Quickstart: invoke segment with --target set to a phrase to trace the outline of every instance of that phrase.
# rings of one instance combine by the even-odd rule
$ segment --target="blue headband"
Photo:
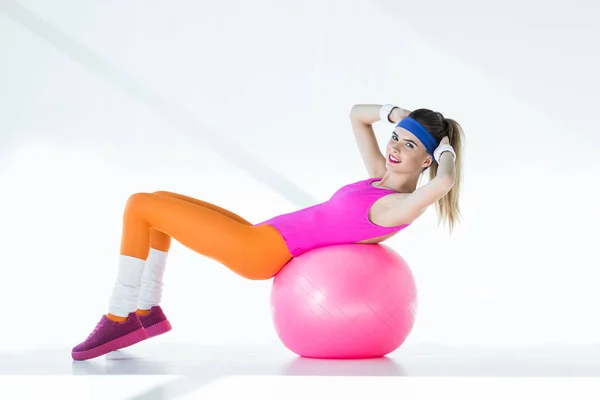
[[[422,143],[425,147],[428,153],[433,157],[434,152],[437,147],[437,142],[433,136],[429,133],[425,127],[413,118],[408,117],[402,119],[397,125],[396,127],[400,127],[405,129],[414,134]]]

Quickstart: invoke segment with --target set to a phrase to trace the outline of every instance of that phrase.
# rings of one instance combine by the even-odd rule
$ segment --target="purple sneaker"
[[[139,317],[141,322],[147,333],[149,338],[168,332],[172,329],[170,322],[167,319],[160,306],[154,306],[150,308],[150,313],[147,315]]]
[[[72,351],[72,358],[78,361],[85,360],[97,357],[119,349],[127,347],[144,340],[148,338],[147,334],[135,312],[128,314],[128,319],[121,323],[110,321],[105,314],[98,323],[95,328],[85,341],[74,347]]]

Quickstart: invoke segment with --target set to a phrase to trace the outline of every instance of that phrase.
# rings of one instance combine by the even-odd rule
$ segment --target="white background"
[[[600,336],[598,234],[599,136],[598,121],[600,56],[597,49],[599,6],[590,1],[562,3],[504,1],[492,5],[473,1],[395,2],[391,0],[351,1],[136,1],[0,0],[0,259],[1,349],[72,346],[84,339],[104,312],[115,277],[123,207],[128,196],[139,191],[171,190],[213,202],[256,222],[300,207],[302,190],[321,202],[343,184],[367,178],[349,128],[348,112],[354,103],[394,103],[409,109],[432,107],[462,124],[467,141],[462,206],[464,220],[452,236],[436,224],[434,210],[387,243],[409,261],[420,291],[417,324],[407,343],[472,344],[507,346],[552,343],[591,343]],[[165,340],[211,345],[278,343],[268,307],[271,282],[246,281],[221,266],[174,243],[169,259],[163,305],[175,328]],[[375,126],[381,143],[386,143],[389,126]],[[298,191],[279,189],[284,179],[295,183]],[[270,168],[256,169],[258,159]],[[203,127],[190,129],[191,119]]]

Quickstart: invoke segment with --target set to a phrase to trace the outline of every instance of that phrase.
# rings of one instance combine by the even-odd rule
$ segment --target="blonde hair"
[[[456,225],[461,218],[461,214],[459,202],[459,197],[462,179],[462,166],[464,155],[464,133],[462,127],[455,120],[444,117],[441,113],[432,111],[427,109],[421,109],[411,112],[410,117],[415,119],[423,125],[434,137],[438,144],[446,135],[456,154],[455,167],[455,182],[451,190],[435,204],[439,224],[446,222],[449,228],[449,232],[452,233]],[[432,179],[437,175],[438,165],[435,161],[429,168],[429,178]]]

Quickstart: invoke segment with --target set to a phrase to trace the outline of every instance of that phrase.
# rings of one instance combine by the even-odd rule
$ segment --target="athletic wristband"
[[[439,163],[440,158],[442,153],[447,151],[453,154],[454,159],[456,159],[456,155],[454,149],[449,144],[445,144],[440,146],[434,151],[434,159]]]
[[[392,123],[392,121],[390,121],[389,117],[393,109],[398,107],[391,104],[385,104],[380,108],[379,115],[381,121],[384,121],[388,123]]]

